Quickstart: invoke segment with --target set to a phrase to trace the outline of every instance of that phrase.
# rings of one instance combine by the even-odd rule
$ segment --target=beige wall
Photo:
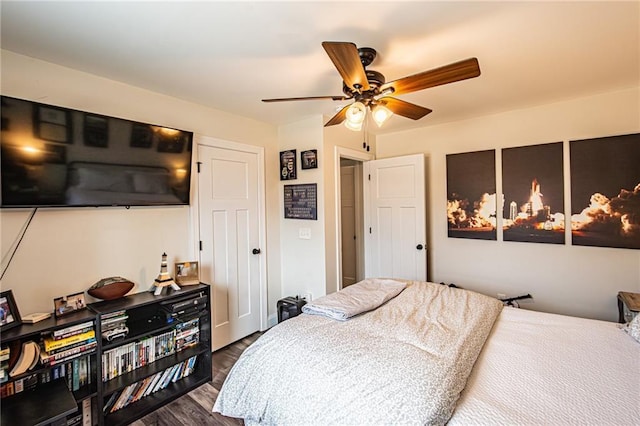
[[[2,290],[12,289],[21,313],[53,310],[53,298],[85,290],[104,276],[121,275],[135,282],[137,291],[147,290],[158,275],[162,253],[167,252],[170,262],[197,259],[195,225],[196,216],[193,207],[99,208],[39,209],[1,283]],[[277,130],[274,126],[180,100],[2,50],[1,55],[1,94],[101,114],[182,129],[228,141],[265,147],[266,168],[267,254],[279,251],[279,228],[277,194],[277,162],[269,159],[277,158]],[[30,212],[23,210],[2,210],[0,215],[2,266]],[[268,283],[279,283],[279,264],[268,255]],[[280,287],[268,290],[270,295],[280,296]],[[275,303],[270,303],[270,313],[275,312]],[[198,188],[192,184],[192,197]]]
[[[640,250],[494,241],[464,240],[447,237],[446,194],[446,154],[565,141],[565,215],[570,212],[568,164],[568,140],[580,139],[640,132],[640,88],[635,88],[578,99],[387,135],[378,136],[376,154],[380,158],[425,152],[427,164],[428,253],[430,281],[455,283],[461,286],[494,296],[501,292],[513,296],[530,292],[536,301],[524,307],[531,309],[608,320],[617,320],[616,294],[619,290],[640,292]],[[497,188],[501,188],[501,176],[498,172]]]
[[[597,96],[371,138],[370,144],[378,159],[421,152],[426,154],[429,267],[430,280],[451,282],[492,295],[532,293],[536,301],[527,308],[611,320],[616,320],[615,296],[618,290],[640,291],[640,252],[631,250],[449,239],[446,235],[446,179],[445,154],[636,132],[640,131],[640,94],[637,88]],[[108,115],[183,129],[224,140],[265,147],[268,292],[269,313],[273,317],[276,301],[282,296],[312,292],[314,298],[333,291],[337,278],[335,192],[335,146],[362,151],[362,134],[345,130],[342,126],[323,128],[325,117],[312,117],[280,128],[8,52],[2,51],[2,94]],[[122,275],[137,283],[136,291],[146,290],[159,271],[160,255],[166,250],[170,263],[197,258],[194,209],[187,207],[165,207],[161,208],[41,209],[37,214],[0,286],[13,290],[22,313],[52,310],[52,298],[84,290],[103,276]],[[283,182],[279,181],[279,150],[297,149],[298,159],[301,150],[318,149],[319,169],[302,171],[298,164],[298,179],[290,183],[318,183],[318,222],[283,219]],[[30,211],[0,211],[1,249],[3,264]],[[300,227],[311,228],[311,240],[299,239]]]
[[[279,134],[280,151],[292,149],[296,149],[297,180],[280,181],[278,188],[279,192],[278,196],[280,213],[280,239],[281,292],[282,296],[293,296],[311,292],[313,298],[324,295],[325,275],[325,260],[324,247],[325,241],[324,212],[323,208],[325,201],[324,197],[323,164],[325,160],[325,154],[322,143],[322,117],[318,115],[301,121],[279,127]],[[309,220],[284,218],[284,185],[317,183],[317,220]],[[308,149],[317,149],[319,167],[315,169],[301,170],[300,152]],[[308,229],[310,233],[310,239],[303,239],[299,237],[301,229]],[[279,162],[279,155],[272,160]]]

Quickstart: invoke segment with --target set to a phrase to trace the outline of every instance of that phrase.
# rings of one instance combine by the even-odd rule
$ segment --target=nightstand
[[[619,319],[619,323],[625,323],[631,321],[640,311],[640,293],[623,292],[619,292],[617,297],[618,301]]]

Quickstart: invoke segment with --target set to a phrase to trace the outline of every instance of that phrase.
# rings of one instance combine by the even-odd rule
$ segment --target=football
[[[103,300],[111,300],[120,298],[127,294],[134,286],[133,282],[121,277],[111,277],[102,279],[96,283],[87,290],[87,293],[93,297]]]

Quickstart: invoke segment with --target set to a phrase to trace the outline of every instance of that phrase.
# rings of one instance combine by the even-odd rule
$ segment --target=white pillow
[[[624,328],[627,333],[637,341],[640,342],[640,314],[637,314]]]
[[[132,187],[130,177],[127,173],[125,173],[99,169],[85,168],[77,168],[78,182],[77,188],[91,190],[99,190],[117,192],[132,192]]]
[[[162,194],[166,194],[170,192],[168,175],[159,173],[137,173],[132,175],[133,185],[134,191],[138,193]]]

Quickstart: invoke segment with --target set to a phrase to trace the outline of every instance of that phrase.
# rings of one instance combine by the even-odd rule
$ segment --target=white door
[[[426,281],[426,236],[424,154],[405,156],[364,162],[365,194],[365,226],[366,252],[365,271],[366,277],[376,277],[395,278]]]
[[[216,350],[259,330],[261,326],[261,302],[267,297],[260,294],[265,291],[263,255],[261,245],[261,231],[260,184],[262,179],[258,153],[226,148],[198,145],[199,175],[199,208],[201,280],[212,285],[212,347]]]
[[[357,282],[357,275],[358,265],[357,261],[356,230],[356,210],[355,187],[355,166],[342,166],[340,170],[341,196],[341,222],[342,274],[342,286],[345,287]]]

